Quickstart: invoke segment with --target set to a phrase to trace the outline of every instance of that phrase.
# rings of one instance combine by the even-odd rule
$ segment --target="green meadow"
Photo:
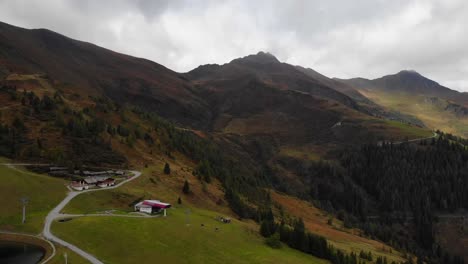
[[[328,262],[289,248],[285,246],[280,249],[273,249],[267,246],[259,235],[256,225],[235,220],[228,224],[221,223],[214,218],[218,215],[214,212],[191,208],[189,215],[186,208],[180,207],[170,209],[167,217],[149,218],[136,218],[104,216],[100,217],[83,217],[64,222],[57,222],[52,225],[53,232],[62,238],[79,246],[107,263],[148,263],[152,262],[177,263],[328,263]]]
[[[0,192],[2,200],[2,206],[0,206],[0,230],[4,230],[18,232],[24,232],[36,234],[41,232],[45,218],[49,211],[55,207],[66,195],[67,189],[64,180],[34,173],[21,169],[0,165]],[[26,209],[26,223],[22,225],[22,207],[21,198],[27,196],[28,202]],[[5,159],[0,159],[1,164],[9,161]]]

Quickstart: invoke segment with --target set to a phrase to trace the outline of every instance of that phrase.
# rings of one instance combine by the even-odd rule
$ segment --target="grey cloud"
[[[283,61],[312,68],[326,75],[346,78],[359,76],[372,78],[406,69],[413,69],[451,88],[468,91],[468,36],[465,29],[468,22],[468,2],[461,0],[438,1],[434,0],[387,1],[379,0],[336,1],[314,0],[271,1],[267,0],[250,1],[244,0],[126,0],[104,1],[78,0],[1,0],[0,5],[0,16],[4,22],[29,28],[47,28],[75,38],[94,43],[121,52],[153,60],[177,71],[186,71],[206,63],[225,63],[235,58],[262,50],[270,51]]]

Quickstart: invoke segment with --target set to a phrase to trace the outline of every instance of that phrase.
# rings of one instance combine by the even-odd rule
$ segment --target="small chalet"
[[[89,189],[89,185],[83,180],[79,180],[81,181],[73,181],[70,186],[75,190],[80,191]]]
[[[98,187],[103,188],[113,186],[115,185],[115,179],[111,178],[107,178],[107,179],[103,181],[99,181],[97,184]]]
[[[156,200],[144,200],[144,201],[137,203],[134,207],[136,212],[142,212],[150,214],[159,213],[163,211],[164,216],[166,216],[166,209],[171,208],[171,204],[160,202],[162,201]]]

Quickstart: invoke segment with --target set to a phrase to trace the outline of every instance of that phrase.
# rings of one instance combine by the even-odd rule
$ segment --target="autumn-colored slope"
[[[371,251],[374,256],[385,256],[389,259],[397,261],[403,261],[402,254],[393,248],[379,241],[364,237],[361,230],[355,229],[348,229],[343,226],[343,222],[335,218],[331,215],[317,208],[308,202],[283,194],[276,192],[272,192],[271,195],[272,200],[285,212],[292,216],[302,218],[307,229],[311,232],[325,237],[331,243],[335,246],[348,252],[354,252],[358,253],[362,250],[366,252]],[[329,222],[331,218],[331,224]]]

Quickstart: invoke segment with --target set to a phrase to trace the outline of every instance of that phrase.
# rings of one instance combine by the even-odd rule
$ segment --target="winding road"
[[[396,145],[397,145],[405,143],[416,142],[420,141],[427,140],[434,138],[435,138],[439,135],[435,132],[432,133],[434,134],[430,137],[420,138],[413,139],[402,141],[392,142],[394,141],[380,141],[379,140],[378,145],[385,143]]]
[[[141,176],[141,172],[137,171],[129,171],[135,175],[134,176],[125,180],[118,184],[114,186],[101,189],[91,189],[83,191],[70,191],[67,195],[54,209],[50,211],[45,220],[45,224],[43,230],[43,235],[45,238],[68,248],[89,261],[94,264],[104,264],[94,256],[88,253],[74,245],[59,238],[52,234],[51,230],[51,226],[54,220],[68,216],[60,213],[60,212],[72,199],[81,194],[90,192],[103,191],[117,188]]]
[[[419,138],[403,141],[397,142],[393,142],[393,144],[399,144],[413,142],[421,141],[430,139],[435,138],[439,135],[435,132],[432,133],[434,134],[430,137],[423,138]]]
[[[45,220],[44,227],[42,233],[44,237],[48,240],[56,243],[68,248],[89,261],[94,264],[104,264],[94,256],[88,253],[74,245],[59,238],[54,235],[51,231],[51,226],[54,220],[61,218],[71,217],[88,216],[109,216],[132,217],[153,217],[151,216],[122,215],[104,214],[80,215],[75,215],[61,214],[62,209],[74,198],[79,195],[85,193],[100,191],[104,191],[117,188],[127,183],[136,179],[143,174],[139,171],[127,171],[135,175],[127,179],[114,186],[109,187],[100,189],[92,189],[81,191],[70,191],[67,195],[55,208],[50,211]],[[2,163],[1,165],[7,166],[11,168],[15,168],[15,166],[26,166],[37,165],[39,164],[17,163]],[[53,256],[52,256],[42,263],[48,262]],[[54,248],[54,255],[55,253],[55,246]],[[46,165],[45,163],[40,165]]]

